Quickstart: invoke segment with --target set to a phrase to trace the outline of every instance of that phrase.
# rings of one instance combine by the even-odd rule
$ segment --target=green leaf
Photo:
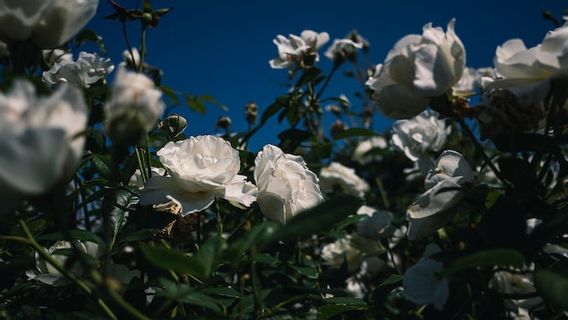
[[[216,288],[206,288],[200,291],[208,295],[215,295],[223,297],[232,298],[237,299],[241,297],[241,293],[230,287],[220,287]]]
[[[204,114],[206,110],[206,103],[214,105],[220,108],[225,111],[228,111],[228,108],[216,100],[213,96],[207,95],[203,95],[199,96],[186,94],[184,96],[186,104],[194,111],[199,113]]]
[[[318,314],[317,319],[320,320],[329,319],[335,316],[345,312],[352,311],[364,311],[368,309],[367,304],[363,300],[352,298],[339,297],[326,300],[328,304],[323,306],[318,310]]]
[[[203,278],[203,268],[198,261],[194,259],[190,256],[182,252],[164,247],[160,247],[145,245],[141,248],[145,257],[156,266],[165,270],[171,270],[175,272],[190,274],[198,278]]]
[[[112,239],[111,248],[114,243],[118,234],[124,225],[125,225],[128,218],[129,212],[128,208],[136,203],[137,199],[137,195],[132,191],[124,189],[119,189],[115,194],[112,200],[112,204],[108,204],[103,201],[103,208],[108,209],[109,224],[112,231]]]
[[[522,254],[515,250],[509,249],[494,249],[492,250],[480,251],[460,258],[449,265],[444,272],[445,275],[449,275],[457,273],[464,270],[481,266],[501,266],[522,267],[525,261],[525,260]]]
[[[275,222],[267,221],[261,224],[254,227],[252,229],[232,243],[229,248],[224,255],[224,260],[234,265],[238,264],[243,256],[250,248],[255,242],[259,242],[259,239],[263,239],[274,232],[277,228],[281,227]]]
[[[534,276],[535,284],[536,288],[543,297],[552,304],[568,312],[568,262],[564,261],[559,261],[544,269],[537,269]]]
[[[334,136],[334,140],[338,140],[348,138],[362,136],[367,137],[371,137],[379,135],[371,130],[362,128],[351,128],[343,131],[339,133]]]
[[[151,238],[161,230],[156,229],[152,229],[147,228],[143,229],[142,229],[127,233],[125,229],[122,233],[120,233],[117,243],[121,243],[132,242],[138,241],[147,240]]]
[[[277,98],[276,97],[276,101],[269,106],[267,108],[263,113],[261,117],[261,125],[265,124],[268,120],[271,117],[284,107],[289,103],[290,98],[288,95],[284,95]]]
[[[225,311],[220,302],[216,299],[198,291],[186,284],[176,284],[170,281],[161,278],[161,282],[164,288],[158,292],[158,294],[168,299],[205,308],[220,316],[225,316]]]
[[[175,272],[190,274],[201,280],[209,278],[214,266],[216,258],[220,250],[224,248],[225,244],[224,240],[218,237],[214,237],[206,242],[197,253],[192,256],[187,255],[182,252],[164,247],[142,246],[142,250],[146,258],[155,265],[160,268],[166,270],[171,270]]]
[[[192,110],[199,113],[204,114],[206,110],[206,107],[204,103],[195,96],[190,95],[186,95],[184,96],[186,104],[190,107],[191,111]]]
[[[322,231],[329,231],[338,223],[342,221],[347,216],[356,213],[357,209],[361,206],[362,202],[360,198],[348,195],[341,195],[324,202],[317,206],[300,213],[288,221],[287,225],[278,229],[273,236],[269,238],[267,244],[279,241],[293,241],[316,234]]]
[[[305,141],[309,139],[313,136],[310,132],[303,130],[293,128],[295,129],[289,129],[282,131],[279,135],[278,133],[278,137],[281,141],[290,140],[299,143]]]
[[[92,162],[96,169],[103,177],[108,178],[112,178],[111,161],[110,157],[106,156],[98,155],[94,155],[91,159]]]
[[[103,41],[102,37],[99,36],[94,30],[90,29],[84,29],[79,33],[77,34],[73,40],[73,44],[78,47],[83,45],[84,43],[89,42],[94,42],[103,53],[108,53],[108,51]]]
[[[60,232],[45,234],[37,237],[37,241],[51,241],[68,240],[68,236],[70,236],[72,240],[87,241],[93,242],[99,244],[104,244],[104,241],[97,235],[89,231],[85,230],[75,229],[77,230],[69,230],[67,234]]]
[[[388,278],[379,285],[380,287],[384,286],[397,285],[401,283],[403,279],[403,275],[397,274],[391,274]]]
[[[307,266],[290,265],[290,267],[296,271],[300,274],[308,278],[313,279],[317,279],[319,275],[318,271],[315,267]]]
[[[172,105],[177,105],[179,104],[179,100],[178,95],[176,91],[170,87],[162,85],[160,88],[162,92],[166,97],[170,99]]]
[[[210,239],[203,244],[198,252],[192,258],[201,266],[202,270],[202,275],[205,279],[209,277],[214,267],[215,261],[221,250],[226,248],[226,243],[224,239],[217,237],[215,237]]]
[[[554,153],[559,151],[559,146],[557,146],[563,142],[552,137],[548,137],[543,135],[537,134],[524,133],[522,134],[504,134],[491,137],[491,139],[499,150],[503,152],[508,152],[515,153],[523,151],[528,152]]]

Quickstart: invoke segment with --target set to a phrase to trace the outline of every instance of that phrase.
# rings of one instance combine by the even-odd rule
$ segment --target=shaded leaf
[[[371,137],[379,135],[371,130],[363,128],[349,128],[338,133],[334,136],[334,140],[338,140],[347,138],[363,136],[364,137]]]
[[[535,285],[541,295],[548,301],[554,305],[568,312],[568,262],[564,261],[559,261],[544,269],[537,269],[534,276]]]
[[[507,266],[521,268],[525,262],[525,260],[522,254],[515,250],[509,249],[496,249],[490,250],[482,251],[467,255],[456,260],[449,265],[444,272],[445,275],[451,275],[467,269],[483,266]]]
[[[273,236],[269,238],[267,243],[272,243],[276,241],[293,241],[316,234],[322,231],[328,231],[350,214],[355,214],[357,210],[363,202],[360,198],[348,195],[341,195],[324,202],[317,206],[307,210],[295,216],[289,220],[285,227],[281,227],[275,232]]]
[[[87,230],[82,230],[79,229],[75,230],[68,230],[68,234],[61,232],[51,233],[42,235],[37,237],[37,241],[51,241],[68,240],[68,235],[73,239],[71,240],[88,241],[93,242],[99,244],[103,244],[105,243],[102,238],[95,234]]]

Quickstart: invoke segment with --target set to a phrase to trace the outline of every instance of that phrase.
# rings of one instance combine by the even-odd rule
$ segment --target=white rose
[[[259,193],[257,201],[262,212],[267,218],[285,223],[291,218],[302,211],[315,206],[324,200],[319,187],[317,176],[312,172],[308,168],[302,157],[284,153],[280,148],[272,145],[266,145],[258,154],[255,160],[254,176]]]
[[[130,178],[129,181],[129,185],[132,186],[137,186],[141,188],[144,187],[143,177],[141,172],[140,169],[136,169],[134,173]],[[155,167],[151,167],[152,176],[153,175],[162,176],[166,175],[166,170],[163,168]]]
[[[514,273],[507,271],[496,271],[493,276],[489,283],[489,286],[496,289],[499,293],[510,294],[526,294],[535,293],[536,289],[533,284],[532,277],[525,274]]]
[[[423,26],[423,35],[407,35],[396,43],[394,48],[389,52],[383,65],[378,65],[374,75],[367,81],[367,85],[374,91],[373,98],[384,114],[393,118],[407,118],[412,117],[424,110],[429,103],[430,98],[443,95],[455,84],[460,80],[465,66],[465,50],[461,41],[454,32],[455,19],[453,19],[448,23],[447,32],[438,27],[434,29],[430,23]]]
[[[285,68],[292,69],[299,67],[310,66],[315,62],[319,61],[319,55],[317,51],[326,43],[329,41],[329,36],[327,32],[317,33],[311,30],[304,30],[299,37],[290,33],[289,38],[279,34],[272,42],[277,46],[278,52],[278,57],[269,61],[270,66],[275,69],[281,69]]]
[[[364,256],[363,252],[356,248],[355,244],[353,243],[350,235],[347,235],[346,237],[325,245],[322,249],[321,257],[324,259],[326,264],[332,268],[339,269],[346,261],[348,269],[348,272],[353,272],[357,270],[361,264]]]
[[[67,41],[84,27],[95,14],[99,0],[28,0],[22,1],[0,0],[0,39],[8,43],[15,41],[30,41],[40,48],[52,48],[60,46]]]
[[[67,281],[59,271],[50,263],[42,258],[36,252],[35,256],[36,270],[25,271],[27,276],[30,280],[36,280],[48,285],[57,286],[65,285]],[[68,241],[57,241],[48,249],[44,249],[58,264],[76,275],[82,271],[78,263],[71,266],[66,265],[69,255],[69,254],[61,250],[73,250],[73,245]],[[99,246],[95,243],[86,241],[86,242],[77,241],[77,246],[82,252],[95,258],[100,257]]]
[[[497,48],[494,60],[496,70],[501,79],[496,80],[487,86],[490,88],[500,88],[508,89],[516,95],[520,103],[526,105],[538,103],[542,101],[548,93],[550,86],[550,80],[559,77],[565,77],[568,71],[568,24],[547,33],[542,43],[534,47],[527,49],[523,41],[519,39],[512,39],[507,41],[502,45]]]
[[[152,176],[142,191],[140,204],[145,205],[164,203],[173,198],[181,203],[184,215],[204,210],[212,204],[216,197],[224,198],[237,207],[248,207],[256,200],[258,189],[251,183],[246,181],[246,177],[238,174],[240,167],[239,152],[232,148],[229,142],[220,137],[210,136],[199,136],[176,142],[169,142],[161,149],[157,153],[163,166],[171,176]]]
[[[154,82],[146,76],[140,73],[131,72],[124,69],[119,69],[117,73],[115,81],[112,88],[110,100],[105,104],[104,110],[106,115],[105,128],[111,137],[116,137],[127,134],[131,131],[136,135],[141,132],[145,133],[151,130],[155,126],[165,109],[165,105],[162,99],[162,93],[159,89],[155,87]]]
[[[409,300],[417,304],[424,305],[432,304],[437,310],[442,310],[449,296],[449,284],[447,278],[441,278],[438,274],[444,270],[443,264],[429,257],[435,254],[441,252],[440,248],[434,244],[430,244],[426,248],[422,258],[413,266],[406,271],[403,278],[403,294]]]
[[[439,114],[435,111],[429,110],[425,110],[414,118],[406,120],[397,120],[393,126],[392,143],[405,153],[410,160],[415,161],[426,156],[427,152],[436,152],[440,150],[446,142],[447,138],[451,131],[451,126],[448,126],[445,120],[438,119]]]
[[[353,159],[360,164],[364,165],[374,161],[379,161],[383,158],[379,155],[369,154],[369,153],[378,149],[386,149],[388,146],[387,140],[381,136],[377,136],[371,138],[367,140],[361,141],[354,150]]]
[[[447,150],[440,155],[425,181],[426,192],[419,196],[417,200],[407,208],[407,219],[409,223],[408,236],[409,240],[415,240],[431,234],[448,222],[451,219],[453,211],[449,211],[462,200],[465,194],[462,186],[473,181],[474,175],[472,168],[462,155],[455,151]]]
[[[481,79],[483,76],[487,76],[491,69],[489,68],[484,68],[476,69],[467,67],[464,71],[460,79],[452,88],[454,95],[464,97],[469,97],[475,95],[477,91],[481,86]]]
[[[27,195],[38,195],[47,191],[56,184],[72,176],[81,157],[85,138],[81,133],[85,130],[87,121],[87,108],[80,90],[66,85],[62,86],[49,97],[38,99],[35,94],[35,90],[32,84],[26,81],[16,81],[7,95],[0,94],[0,191],[0,200],[3,204],[0,208],[0,214],[7,213],[17,205],[21,199]]]
[[[141,57],[139,52],[137,48],[131,48],[131,50],[124,50],[122,54],[123,60],[123,64],[134,70],[139,67]]]
[[[102,79],[103,79],[114,70],[114,66],[109,58],[103,58],[94,53],[80,52],[78,59],[74,62],[65,58],[65,55],[47,71],[43,71],[42,79],[45,83],[51,86],[61,83],[67,83],[79,87],[88,88],[93,84]]]
[[[360,221],[357,226],[357,233],[361,236],[371,239],[375,239],[377,240],[383,237],[389,236],[392,231],[391,224],[393,219],[393,215],[391,212],[384,210],[378,210],[368,206],[364,205],[358,209],[357,214],[362,215],[366,215],[367,217]]]
[[[332,45],[328,49],[325,53],[326,57],[332,60],[342,59],[347,58],[355,54],[359,49],[363,48],[363,44],[354,41],[350,39],[335,39]]]
[[[345,290],[352,296],[359,299],[363,299],[368,290],[364,282],[359,279],[355,276],[354,276],[347,278],[345,281],[346,286]]]
[[[322,168],[319,176],[320,180],[319,182],[321,190],[325,193],[332,193],[337,191],[348,194],[364,198],[366,192],[369,191],[369,186],[366,181],[362,179],[356,174],[354,169],[345,166],[337,162],[332,162],[329,166]]]
[[[42,56],[44,60],[47,65],[52,66],[57,63],[59,63],[63,61],[72,61],[73,59],[73,55],[72,53],[68,53],[65,51],[61,49],[45,49],[47,50],[42,50]]]

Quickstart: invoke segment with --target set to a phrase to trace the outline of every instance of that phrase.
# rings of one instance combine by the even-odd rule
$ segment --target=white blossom
[[[319,56],[318,51],[323,45],[329,41],[329,36],[327,32],[317,33],[311,30],[305,30],[298,36],[291,33],[288,38],[282,35],[278,35],[272,42],[277,46],[278,52],[278,57],[269,61],[270,66],[275,69],[283,69],[285,68],[292,69],[306,65],[310,65],[319,60]]]
[[[387,140],[381,136],[376,136],[369,139],[361,141],[356,147],[353,154],[353,159],[359,163],[359,164],[364,165],[374,161],[378,161],[382,159],[381,155],[369,154],[369,153],[378,149],[386,149],[388,146]]]
[[[103,80],[114,70],[114,66],[110,60],[110,59],[101,57],[95,53],[80,52],[78,59],[75,61],[70,60],[64,55],[47,71],[43,71],[42,79],[45,83],[51,86],[61,83],[67,83],[79,87],[88,88],[99,80]]]
[[[443,278],[439,275],[444,269],[443,264],[430,257],[434,254],[441,252],[440,248],[436,244],[431,244],[427,246],[421,259],[413,266],[406,270],[403,279],[403,294],[409,300],[417,304],[424,305],[432,304],[437,310],[442,310],[449,296],[449,284],[447,279]]]
[[[142,188],[144,187],[144,183],[142,174],[140,170],[141,169],[136,169],[134,173],[130,178],[129,181],[129,185],[132,186],[139,186],[137,187]],[[166,175],[166,170],[163,168],[155,167],[151,167],[152,176],[156,175],[158,176],[162,176]]]
[[[43,98],[36,97],[33,85],[26,81],[16,81],[8,94],[0,94],[0,191],[0,200],[3,204],[0,208],[0,214],[7,213],[19,204],[20,200],[27,195],[38,195],[44,193],[58,183],[62,183],[74,173],[81,157],[85,139],[82,133],[86,129],[87,115],[87,109],[80,90],[66,85],[61,86],[51,96]]]
[[[426,178],[424,184],[427,191],[420,195],[416,201],[408,207],[406,217],[409,223],[408,236],[409,240],[415,240],[431,234],[448,222],[451,218],[453,212],[450,210],[462,200],[465,194],[463,187],[464,185],[473,181],[474,177],[474,173],[468,162],[457,152],[446,149],[437,160],[433,168]]]
[[[135,70],[138,68],[141,62],[141,58],[139,50],[136,48],[131,48],[131,50],[124,50],[122,54],[123,61],[122,64],[124,66],[128,66],[130,69]]]
[[[106,116],[105,128],[112,137],[122,134],[131,130],[147,132],[153,128],[165,110],[165,105],[162,99],[162,92],[155,86],[153,81],[143,74],[127,71],[124,69],[119,69],[117,73],[115,81],[113,85],[110,98],[105,105],[104,109]]]
[[[347,58],[355,54],[359,49],[363,48],[363,44],[354,41],[350,39],[335,39],[333,43],[327,50],[325,54],[326,57],[332,60],[342,59]]]
[[[99,0],[30,0],[20,1],[0,0],[0,40],[9,43],[13,41],[30,41],[40,48],[54,48],[63,44],[83,28],[95,14]]]
[[[337,162],[332,162],[329,166],[322,168],[319,176],[320,180],[319,182],[321,190],[325,193],[332,193],[336,191],[364,198],[365,194],[369,189],[368,183],[357,175],[354,169],[345,166]]]
[[[173,198],[181,203],[183,210],[183,215],[204,210],[212,204],[216,197],[224,198],[237,207],[248,207],[256,200],[258,189],[251,183],[246,181],[246,177],[238,174],[240,167],[239,152],[232,148],[229,142],[214,136],[199,136],[176,142],[169,142],[161,149],[157,153],[162,164],[170,176],[155,175],[150,178],[142,191],[140,204],[144,205],[164,203]]]
[[[332,243],[325,245],[322,249],[321,257],[323,258],[326,264],[332,268],[339,269],[345,263],[347,262],[348,272],[354,272],[359,268],[364,257],[364,253],[358,249],[352,241],[351,235],[348,235],[344,238],[342,238]]]
[[[280,148],[272,145],[266,145],[258,154],[255,160],[254,178],[259,191],[257,201],[263,214],[270,219],[285,223],[291,218],[302,211],[315,206],[324,200],[318,182],[317,176],[311,171],[308,168],[302,157],[284,153]]]
[[[424,26],[422,35],[408,35],[398,41],[388,54],[384,64],[377,65],[374,75],[367,80],[367,85],[374,91],[373,98],[382,111],[386,116],[399,119],[412,117],[423,111],[430,102],[430,98],[443,95],[460,80],[465,66],[465,50],[461,41],[454,32],[455,20],[452,19],[448,24],[446,33],[439,27],[434,28],[430,23]]]
[[[414,118],[405,120],[397,120],[393,126],[392,143],[403,151],[408,158],[413,161],[417,161],[418,159],[426,156],[428,152],[436,152],[440,150],[446,142],[447,138],[451,131],[451,126],[449,126],[445,120],[438,118],[439,114],[435,111],[429,110],[425,110]]]
[[[29,270],[25,273],[29,279],[41,282],[48,285],[55,286],[61,286],[67,284],[68,280],[50,263],[44,259],[36,252],[35,257],[36,270]],[[50,255],[57,263],[68,271],[77,275],[81,272],[81,267],[77,264],[70,266],[66,265],[70,255],[62,250],[71,250],[74,248],[70,241],[57,241],[48,249],[44,249],[46,253]],[[78,249],[84,253],[95,258],[101,255],[98,244],[86,241],[86,242],[77,241],[76,244]]]
[[[496,49],[494,61],[495,67],[499,78],[488,86],[492,89],[496,88],[507,89],[516,95],[520,103],[524,105],[538,104],[545,98],[550,88],[550,80],[561,77],[565,77],[568,67],[568,24],[547,33],[541,44],[531,48],[527,48],[521,39],[512,39],[507,41]]]

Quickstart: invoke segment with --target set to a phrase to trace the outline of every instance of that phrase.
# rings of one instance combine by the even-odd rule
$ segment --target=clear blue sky
[[[268,62],[277,52],[271,40],[278,34],[298,34],[303,30],[327,31],[332,39],[343,37],[354,28],[371,42],[371,63],[382,63],[388,51],[398,39],[409,33],[421,33],[422,26],[428,22],[444,27],[453,16],[457,19],[456,31],[467,49],[467,66],[476,67],[491,66],[496,46],[511,38],[522,38],[528,46],[538,44],[553,25],[541,17],[540,9],[548,9],[559,18],[568,2],[556,0],[530,0],[510,1],[486,0],[464,1],[404,1],[320,0],[316,1],[224,0],[195,1],[191,0],[153,0],[154,7],[175,7],[174,11],[163,19],[157,29],[150,30],[148,34],[149,47],[147,61],[163,69],[165,84],[179,91],[198,95],[210,94],[230,108],[228,114],[233,120],[233,130],[243,130],[247,127],[243,117],[243,107],[250,100],[257,102],[261,113],[277,96],[287,92],[283,84],[287,77],[287,71],[270,69]],[[89,25],[103,37],[116,65],[120,60],[120,55],[125,46],[118,22],[101,19],[113,12],[106,0],[100,0],[99,12]],[[186,133],[192,135],[213,133],[217,117],[228,113],[211,105],[205,116],[179,108],[173,109],[188,118],[189,126]],[[356,100],[351,94],[358,84],[339,75],[332,80],[326,96],[346,93],[352,101]],[[263,144],[277,142],[277,128],[275,120],[252,140],[253,150]],[[130,22],[128,26],[133,44],[139,43],[139,26]],[[142,0],[116,0],[127,7],[141,6]],[[375,129],[382,132],[391,122],[384,119],[378,119]],[[330,70],[330,64],[321,51],[321,69]]]

